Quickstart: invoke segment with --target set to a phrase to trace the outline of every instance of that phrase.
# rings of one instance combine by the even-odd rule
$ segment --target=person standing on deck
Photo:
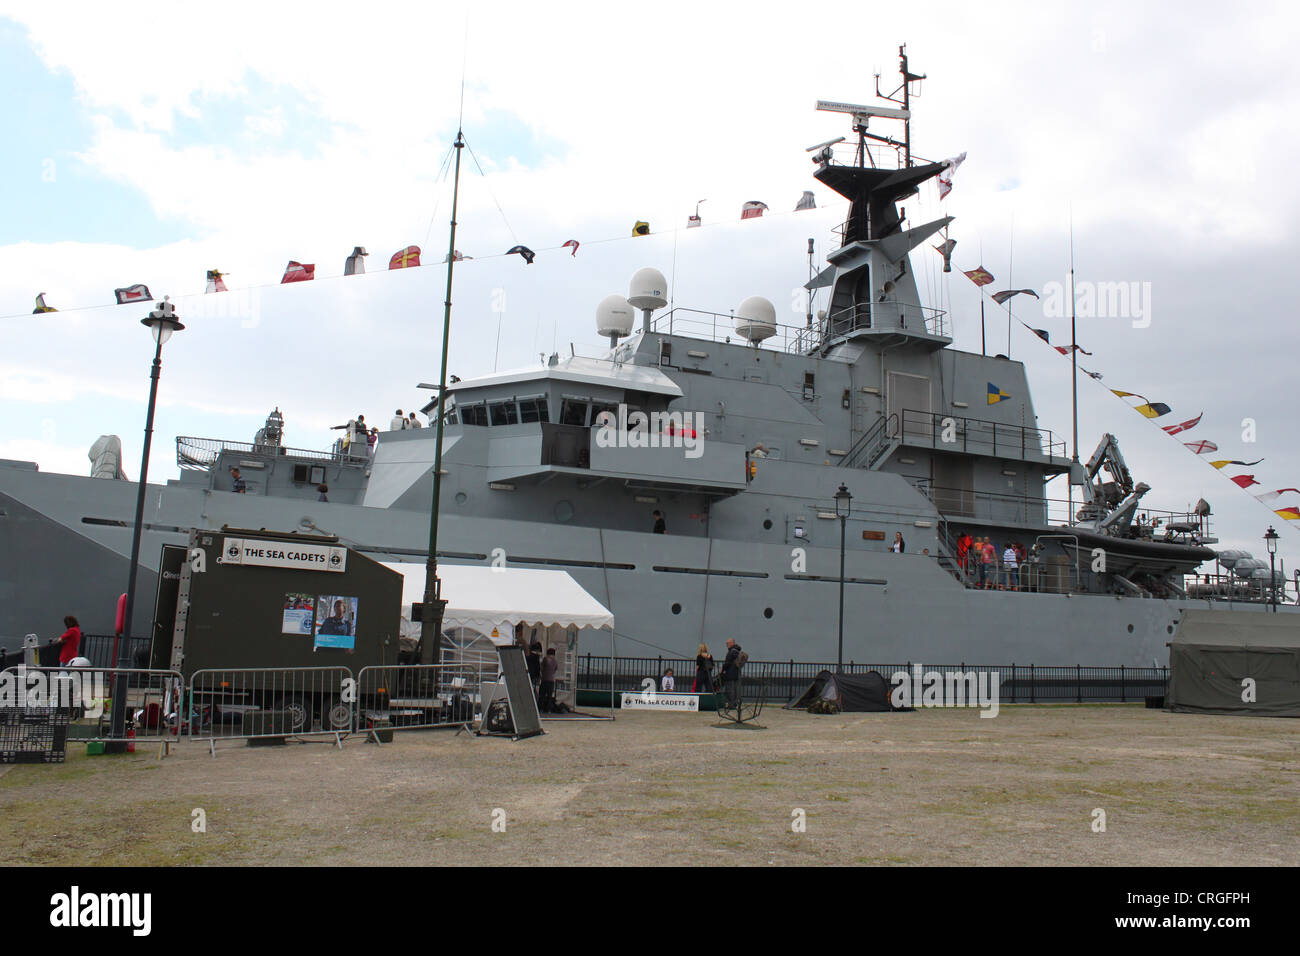
[[[1014,545],[1008,543],[1003,555],[1004,588],[1012,590],[1018,590],[1018,569],[1019,563]]]
[[[982,571],[981,575],[982,587],[993,588],[997,586],[997,551],[995,546],[988,537],[984,537],[982,548]]]

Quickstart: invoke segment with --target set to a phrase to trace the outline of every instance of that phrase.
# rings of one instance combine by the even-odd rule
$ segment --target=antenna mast
[[[883,93],[879,86],[879,74],[876,75],[877,97],[898,103],[903,107],[904,141],[902,145],[904,154],[904,167],[912,166],[910,128],[910,100],[913,94],[910,85],[914,82],[918,84],[927,77],[923,74],[912,74],[908,67],[908,58],[905,52],[905,44],[899,46],[900,65],[899,72],[902,77],[902,84],[890,94]],[[919,84],[915,95],[920,96]]]

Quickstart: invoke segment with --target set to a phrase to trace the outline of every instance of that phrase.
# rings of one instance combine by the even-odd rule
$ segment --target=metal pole
[[[462,131],[458,130],[455,142],[456,157],[449,243],[447,276],[437,410],[429,540],[422,614],[420,663],[440,663],[441,635],[446,603],[440,596],[440,581],[437,575],[437,550],[442,464],[449,336],[452,301],[452,285],[455,256],[455,239],[457,219],[459,172],[464,141]]]
[[[847,515],[841,515],[840,575],[839,588],[838,646],[837,653],[837,673],[842,673],[843,631],[844,623],[845,560],[846,536],[846,525]]]
[[[1275,553],[1270,549],[1270,598],[1271,612],[1277,613],[1276,590]]]
[[[134,600],[141,543],[143,516],[147,486],[147,475],[161,362],[162,336],[159,334],[151,371],[151,383],[144,437],[144,441],[135,512],[122,637],[119,644],[117,667],[122,670],[131,667],[131,637],[133,629]],[[128,684],[127,674],[117,674],[114,681],[110,728],[110,739],[105,748],[106,752],[120,753],[125,751],[125,742]]]
[[[1072,388],[1072,465],[1079,464],[1078,448],[1077,351],[1075,293],[1075,277],[1071,205],[1070,222],[1070,282],[1071,304],[1071,356]],[[1068,523],[1072,524],[1075,520],[1073,506],[1073,467],[1067,481],[1069,505]]]

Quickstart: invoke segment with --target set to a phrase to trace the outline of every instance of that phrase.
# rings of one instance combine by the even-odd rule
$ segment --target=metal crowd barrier
[[[265,739],[318,734],[331,735],[339,747],[343,736],[351,733],[354,725],[353,707],[357,681],[345,666],[327,667],[199,669],[190,676],[188,700],[188,739],[205,741],[214,755],[216,741],[224,739]]]
[[[138,744],[170,744],[178,739],[181,731],[184,680],[178,671],[123,668],[26,667],[19,665],[5,669],[20,680],[20,693],[27,695],[39,706],[57,706],[70,712],[67,735],[68,742],[122,743],[131,748]],[[127,699],[125,726],[123,736],[113,736],[111,727],[112,695],[119,683],[124,686]]]
[[[419,729],[471,725],[481,714],[481,690],[483,684],[495,680],[499,668],[495,662],[491,664],[477,663],[369,666],[358,671],[354,729],[378,741],[383,729]]]

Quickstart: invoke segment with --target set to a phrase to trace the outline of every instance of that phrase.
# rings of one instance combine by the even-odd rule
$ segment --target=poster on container
[[[355,649],[356,628],[358,616],[358,598],[353,596],[329,595],[320,595],[316,602],[314,651],[323,648],[337,648],[351,651]]]
[[[293,592],[285,593],[282,615],[282,634],[301,636],[311,636],[313,632],[314,612],[316,600],[315,595]]]

